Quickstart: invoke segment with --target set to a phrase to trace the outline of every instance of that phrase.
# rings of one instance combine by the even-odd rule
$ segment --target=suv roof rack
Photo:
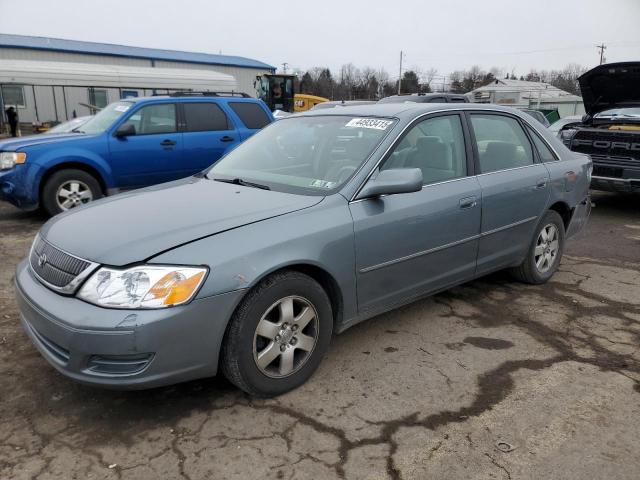
[[[207,91],[176,91],[178,92],[169,93],[168,96],[172,97],[189,96],[200,96],[223,97],[235,97],[250,98],[250,96],[243,92],[235,92],[233,91],[229,92]],[[161,95],[166,95],[168,94],[158,94]]]

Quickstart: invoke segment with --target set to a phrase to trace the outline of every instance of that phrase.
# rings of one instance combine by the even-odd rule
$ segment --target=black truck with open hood
[[[560,137],[566,146],[574,151],[591,155],[594,167],[591,187],[598,190],[617,191],[640,191],[640,62],[626,62],[599,65],[578,78],[586,112],[580,124],[573,123],[566,126],[560,133]]]

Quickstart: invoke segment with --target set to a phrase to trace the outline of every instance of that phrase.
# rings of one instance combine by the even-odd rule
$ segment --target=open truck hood
[[[612,108],[640,106],[640,62],[622,62],[601,65],[590,70],[578,78],[586,113],[592,116],[599,112]]]

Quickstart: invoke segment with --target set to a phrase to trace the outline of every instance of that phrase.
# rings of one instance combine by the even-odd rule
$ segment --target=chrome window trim
[[[415,258],[433,253],[471,241],[497,233],[532,221],[537,219],[537,216],[533,216],[495,229],[465,238],[460,240],[436,247],[430,249],[394,259],[374,265],[360,269],[358,273],[366,273],[398,263]]]
[[[58,247],[53,245],[45,239],[38,233],[32,243],[29,253],[28,261],[30,270],[37,280],[48,288],[56,292],[66,295],[72,295],[77,289],[100,265],[100,263],[92,262],[72,254]],[[89,263],[89,265],[73,279],[70,283],[63,287],[58,287],[44,280],[33,268],[31,261],[32,254],[38,239],[63,253],[83,262]]]
[[[534,167],[541,165],[541,163],[534,163],[524,166],[514,167],[506,169],[502,169],[484,173],[480,173],[475,176],[479,176],[477,177],[501,173],[510,171],[517,170]]]
[[[457,104],[461,107],[429,111],[422,114],[411,120],[398,134],[390,146],[385,150],[371,170],[358,187],[349,200],[349,204],[355,201],[360,201],[365,199],[354,200],[379,166],[382,161],[395,145],[396,140],[405,133],[406,130],[415,125],[415,122],[434,114],[443,113],[447,113],[456,114],[462,112],[475,113],[491,112],[505,115],[506,116],[515,117],[520,120],[526,125],[534,130],[542,139],[557,157],[558,161],[562,159],[558,152],[530,122],[522,116],[501,110],[497,109],[485,108],[479,109],[472,107],[466,107],[461,104]],[[533,164],[522,167],[515,167],[511,169],[499,170],[493,172],[489,172],[485,174],[479,173],[474,176],[483,175],[522,168],[538,165],[535,161]],[[354,178],[364,167],[366,160],[354,175]],[[473,175],[467,175],[464,179]],[[376,152],[374,151],[369,157],[370,157]]]

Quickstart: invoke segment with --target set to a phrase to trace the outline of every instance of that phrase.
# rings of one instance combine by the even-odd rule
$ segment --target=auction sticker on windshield
[[[385,130],[394,122],[389,120],[384,120],[372,118],[354,118],[348,122],[345,126],[347,127],[368,128],[370,129]]]

